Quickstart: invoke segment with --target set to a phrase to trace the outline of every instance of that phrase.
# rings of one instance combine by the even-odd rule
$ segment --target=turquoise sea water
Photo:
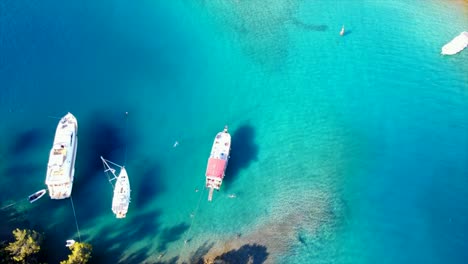
[[[45,198],[31,205],[26,202],[27,195],[44,187],[46,165],[58,117],[70,111],[79,119],[79,143],[73,197],[82,239],[94,245],[93,263],[148,263],[195,262],[201,255],[233,249],[226,257],[245,264],[249,254],[259,263],[465,263],[468,231],[468,50],[449,58],[440,55],[440,47],[468,27],[467,7],[460,2],[442,1],[299,1],[295,0],[139,1],[0,1],[0,206],[14,205],[0,211],[0,236],[5,240],[14,227],[29,227],[45,232],[50,264],[66,257],[65,239],[78,237],[69,200],[55,201]],[[223,186],[210,204],[203,189],[206,164],[214,136],[228,124],[233,140],[231,158]],[[117,163],[125,163],[131,179],[132,201],[127,218],[117,221],[111,211],[112,190],[102,170],[101,155]],[[344,38],[338,35],[343,23],[348,31]],[[176,140],[181,144],[176,148],[171,147]]]

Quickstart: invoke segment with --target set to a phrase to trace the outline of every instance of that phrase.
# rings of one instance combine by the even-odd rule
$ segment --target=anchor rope
[[[184,243],[180,251],[179,257],[181,254],[185,248],[186,245],[189,237],[197,215],[200,207],[201,199],[204,195],[206,190],[205,189],[207,188],[203,188],[203,189],[200,193],[198,201],[194,211],[193,211],[191,223],[189,228],[184,238]]]
[[[104,159],[105,162],[120,168],[121,170],[125,165],[127,160],[128,146],[128,133],[129,135],[128,128],[128,112],[126,112],[125,115],[125,139],[126,143],[125,144],[124,161],[123,166],[106,159]],[[112,168],[107,164],[103,163],[104,169],[104,171],[113,190],[115,186],[112,182],[112,181],[117,179],[117,175],[115,175],[115,170]],[[113,177],[111,178],[109,175],[109,170]]]
[[[76,226],[79,239],[80,242],[82,242],[79,228],[77,219],[76,214],[76,213],[73,200],[71,195],[70,198],[71,203],[74,216],[74,218]]]
[[[125,145],[124,162],[123,164],[125,167],[127,159],[128,145],[129,134],[128,123],[128,112],[126,112],[125,115]]]

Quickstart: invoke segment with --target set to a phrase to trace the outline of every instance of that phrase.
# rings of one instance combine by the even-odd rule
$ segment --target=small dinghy
[[[66,247],[70,247],[74,245],[75,244],[75,240],[71,239],[70,240],[66,240]]]
[[[38,200],[42,197],[44,196],[47,191],[46,189],[41,189],[43,190],[40,190],[36,192],[28,197],[29,202],[32,203]]]

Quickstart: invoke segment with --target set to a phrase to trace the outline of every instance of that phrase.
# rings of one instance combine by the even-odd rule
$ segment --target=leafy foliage
[[[70,248],[72,252],[71,253],[68,257],[68,259],[60,262],[60,264],[84,264],[88,262],[91,257],[92,247],[91,245],[87,243],[75,242]]]
[[[11,257],[15,262],[26,263],[33,263],[37,262],[37,261],[34,255],[40,251],[40,245],[43,239],[41,234],[33,230],[25,229],[21,230],[17,228],[12,232],[15,238],[14,242],[8,244],[5,249]]]

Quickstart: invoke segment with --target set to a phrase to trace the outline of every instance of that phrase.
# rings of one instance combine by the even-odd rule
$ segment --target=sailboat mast
[[[117,177],[115,173],[115,169],[111,168],[106,160],[101,156],[102,157],[100,157],[103,162],[105,168],[104,172],[106,172],[110,171],[114,177],[111,179],[109,179],[110,181],[116,179]]]

